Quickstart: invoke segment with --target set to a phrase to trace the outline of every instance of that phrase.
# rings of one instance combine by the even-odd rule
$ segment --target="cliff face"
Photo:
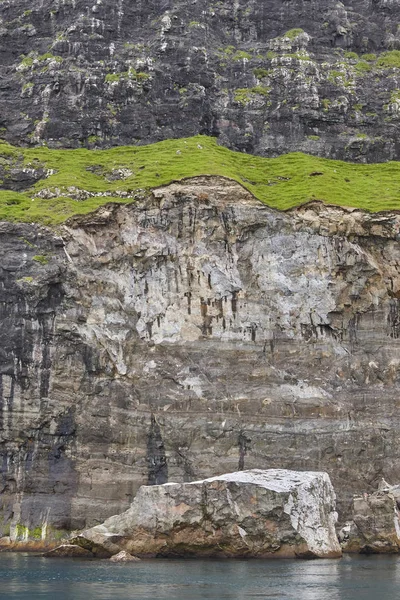
[[[33,225],[0,224],[1,288],[0,534],[10,531],[19,538],[49,535],[53,530],[89,527],[128,507],[140,484],[195,480],[234,470],[272,467],[327,471],[338,495],[340,517],[347,515],[352,492],[372,490],[383,475],[389,481],[399,481],[398,421],[400,358],[399,338],[400,252],[398,243],[400,216],[393,213],[371,214],[314,203],[283,214],[262,205],[236,183],[219,178],[196,178],[157,189],[132,205],[107,205],[91,215],[72,219],[55,234]]]
[[[200,133],[217,135],[222,143],[232,148],[270,156],[293,150],[363,162],[400,158],[397,131],[400,103],[399,4],[392,0],[317,1],[229,0],[222,2],[166,0],[162,1],[92,0],[3,0],[0,4],[0,131],[10,143],[46,143],[54,147],[105,146],[148,142]]]

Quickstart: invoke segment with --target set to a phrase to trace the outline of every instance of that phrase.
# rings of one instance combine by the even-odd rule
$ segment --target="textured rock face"
[[[399,158],[397,127],[399,116],[399,56],[381,56],[384,51],[396,52],[400,45],[398,27],[400,8],[395,1],[331,0],[278,2],[273,0],[227,0],[223,2],[168,0],[157,2],[58,0],[3,0],[0,5],[0,99],[2,132],[9,141],[68,146],[99,146],[146,142],[201,133],[216,135],[230,147],[267,155],[294,150],[359,161]]]
[[[64,544],[44,554],[45,558],[89,558],[94,557],[92,553],[81,546],[69,544]]]
[[[0,428],[0,534],[23,540],[52,536],[53,531],[87,528],[127,509],[141,485],[194,480],[246,468],[282,468],[327,471],[337,492],[340,519],[348,517],[353,493],[374,490],[382,476],[391,481],[400,481],[398,446],[400,253],[398,240],[400,216],[393,213],[374,215],[315,204],[281,214],[260,204],[237,184],[217,178],[198,178],[158,189],[130,206],[109,205],[86,217],[76,218],[55,234],[35,226],[2,224],[0,232],[1,270],[0,370],[1,374]]]
[[[125,551],[122,551],[117,554],[112,556],[110,559],[111,562],[126,563],[137,562],[141,560],[134,556],[133,556],[129,553]]]
[[[400,530],[399,515],[394,496],[388,491],[379,491],[369,495],[365,494],[354,498],[352,519],[342,530],[341,534],[343,550],[347,552],[374,553],[380,554],[385,553],[398,553],[400,549]]]
[[[301,556],[330,557],[341,556],[341,551],[336,535],[335,495],[328,476],[324,473],[306,472],[296,472],[284,470],[249,470],[220,476],[193,483],[169,484],[141,488],[131,506],[125,513],[111,517],[105,523],[83,533],[77,540],[86,547],[92,541],[96,546],[101,539],[106,549],[108,542],[140,555],[169,556],[227,556],[234,557],[247,556],[258,557],[277,556],[286,557]]]

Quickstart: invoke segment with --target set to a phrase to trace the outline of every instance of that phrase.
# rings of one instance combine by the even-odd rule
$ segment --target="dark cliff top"
[[[54,148],[104,148],[129,144],[142,144],[203,134],[218,137],[221,144],[233,149],[270,157],[294,151],[356,162],[378,162],[400,158],[398,131],[400,97],[398,83],[400,68],[400,5],[390,0],[339,2],[332,0],[282,2],[274,0],[227,0],[223,2],[168,0],[161,2],[133,2],[109,0],[89,3],[84,0],[4,0],[0,6],[0,135],[15,145],[48,145]]]

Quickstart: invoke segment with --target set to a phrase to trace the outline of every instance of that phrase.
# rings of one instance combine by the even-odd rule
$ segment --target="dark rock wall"
[[[219,136],[220,142],[232,148],[269,156],[295,150],[331,157],[364,162],[399,158],[398,134],[400,73],[400,57],[381,61],[382,53],[400,49],[400,8],[397,2],[382,0],[359,0],[340,2],[333,0],[227,0],[223,2],[167,0],[163,2],[123,0],[3,0],[0,4],[0,132],[9,142],[69,147],[92,147],[144,143],[201,133]],[[375,53],[375,58],[360,58]]]
[[[341,519],[348,514],[353,493],[375,490],[381,477],[389,481],[399,481],[400,281],[399,214],[374,215],[315,203],[284,214],[265,207],[237,184],[218,178],[196,179],[158,189],[133,205],[109,205],[86,217],[76,217],[60,229],[58,237],[36,226],[3,224],[0,231],[1,273],[1,355],[2,391],[0,409],[0,534],[11,530],[18,538],[90,526],[126,509],[141,484],[193,480],[240,469],[276,467],[328,471],[337,492]]]
[[[59,396],[54,404],[51,397],[54,346],[57,344],[55,321],[63,302],[64,264],[63,241],[46,230],[33,226],[1,223],[0,228],[0,280],[0,448],[1,460],[0,496],[1,514],[0,521],[3,531],[8,532],[11,518],[20,525],[24,523],[46,524],[48,513],[52,513],[52,523],[60,528],[70,529],[71,498],[76,491],[76,478],[69,452],[74,444],[74,407],[72,402],[63,402]]]

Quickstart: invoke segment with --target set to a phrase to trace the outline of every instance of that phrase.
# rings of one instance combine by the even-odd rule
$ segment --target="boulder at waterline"
[[[398,553],[400,549],[400,530],[399,515],[395,496],[390,489],[381,489],[371,494],[365,494],[361,496],[355,496],[353,502],[353,519],[344,526],[339,533],[339,537],[344,552],[355,553]]]
[[[297,557],[337,557],[342,554],[335,531],[337,515],[335,511],[335,494],[328,475],[322,472],[299,472],[281,469],[255,470],[236,472],[190,483],[176,483],[141,487],[129,509],[84,532],[72,541],[90,550],[92,546],[101,547],[112,553],[116,547],[140,556]]]
[[[75,558],[89,558],[93,557],[92,552],[78,545],[70,544],[63,544],[43,554],[44,557],[49,558],[65,558],[70,557]]]
[[[131,554],[126,551],[122,551],[117,554],[111,557],[110,560],[112,562],[118,562],[122,563],[131,562],[140,562],[140,558],[131,555]]]

